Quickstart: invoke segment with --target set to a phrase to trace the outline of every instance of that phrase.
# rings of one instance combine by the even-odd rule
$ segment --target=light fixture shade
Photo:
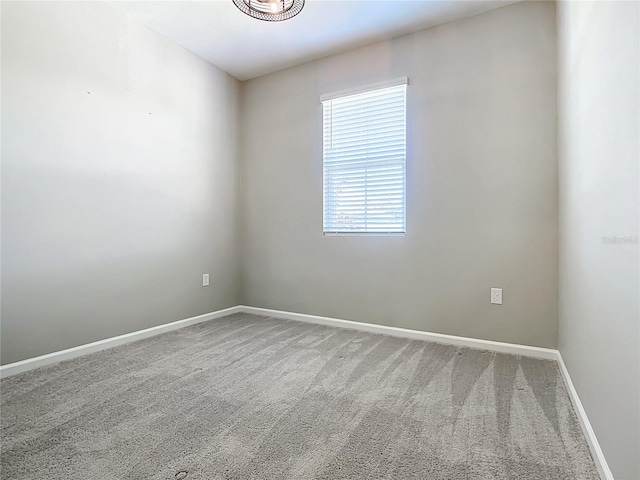
[[[301,11],[304,6],[305,0],[233,0],[233,2],[239,10],[251,17],[266,21],[281,21],[289,19],[297,15]]]

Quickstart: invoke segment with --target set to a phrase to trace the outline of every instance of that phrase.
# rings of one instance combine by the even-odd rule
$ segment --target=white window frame
[[[406,150],[407,138],[407,124],[406,120],[407,110],[407,93],[406,88],[409,82],[407,77],[402,77],[391,80],[360,87],[322,95],[320,99],[323,106],[322,111],[323,149],[322,153],[323,169],[323,236],[405,236],[407,229],[407,210],[406,206],[407,190],[406,186],[407,164],[407,154]],[[326,210],[327,212],[326,199],[327,190],[326,179],[326,174],[325,136],[327,132],[325,130],[325,116],[324,107],[325,103],[332,100],[394,87],[401,86],[405,86],[404,95],[404,154],[403,163],[402,196],[403,226],[402,231],[374,231],[350,230],[340,231],[327,229]]]

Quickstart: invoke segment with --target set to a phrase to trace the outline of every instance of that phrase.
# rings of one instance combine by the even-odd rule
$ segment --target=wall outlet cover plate
[[[503,302],[502,297],[502,289],[500,288],[491,288],[491,304],[495,304],[502,305]]]

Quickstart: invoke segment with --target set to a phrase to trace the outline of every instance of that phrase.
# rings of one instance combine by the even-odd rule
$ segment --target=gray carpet
[[[556,363],[244,314],[237,314],[1,380],[2,479],[147,479],[170,480],[273,479],[517,479],[521,480],[598,479],[598,475],[563,384]]]

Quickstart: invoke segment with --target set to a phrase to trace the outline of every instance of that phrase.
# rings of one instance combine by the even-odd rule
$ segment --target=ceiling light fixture
[[[297,15],[301,11],[304,6],[305,0],[233,0],[233,4],[244,13],[254,18],[266,21],[281,21],[289,19]]]

